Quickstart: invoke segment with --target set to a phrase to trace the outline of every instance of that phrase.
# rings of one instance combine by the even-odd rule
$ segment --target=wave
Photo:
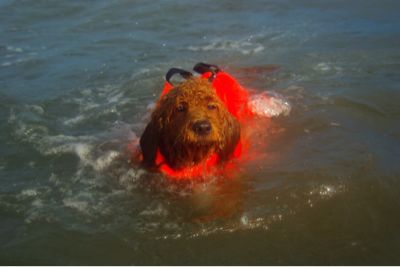
[[[254,42],[247,40],[215,40],[210,43],[208,43],[198,46],[189,46],[187,49],[191,51],[199,52],[217,51],[238,52],[244,55],[255,54],[262,52],[265,48],[261,43]]]

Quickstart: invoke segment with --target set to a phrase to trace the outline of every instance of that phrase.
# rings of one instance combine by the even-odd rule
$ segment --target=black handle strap
[[[176,68],[170,68],[166,74],[165,78],[168,83],[171,83],[170,80],[175,74],[180,74],[183,78],[187,79],[193,76],[194,75],[190,72],[182,69]]]
[[[207,72],[211,72],[212,74],[209,79],[210,83],[211,82],[215,79],[216,75],[220,70],[220,69],[218,66],[210,64],[208,64],[200,62],[201,63],[197,63],[193,68],[194,71],[200,74],[203,74]]]

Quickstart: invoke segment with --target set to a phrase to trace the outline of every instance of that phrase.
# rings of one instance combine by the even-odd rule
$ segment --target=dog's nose
[[[200,120],[202,121],[198,121],[193,124],[192,128],[195,133],[199,135],[206,135],[210,133],[212,128],[210,122],[206,120]]]

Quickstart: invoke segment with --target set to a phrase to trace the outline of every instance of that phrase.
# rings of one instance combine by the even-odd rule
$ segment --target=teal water
[[[357,264],[400,265],[400,260],[400,122],[400,1],[65,1],[22,1],[2,0],[0,7],[0,263],[13,265],[158,264],[276,265],[325,264],[348,265]],[[253,139],[254,145],[262,148],[257,159],[242,165],[234,180],[214,179],[210,182],[185,185],[174,184],[131,164],[126,146],[141,135],[149,115],[148,108],[161,92],[164,74],[171,67],[190,68],[199,61],[217,64],[235,76],[247,87],[281,97],[289,101],[292,108],[289,115],[277,117]]]

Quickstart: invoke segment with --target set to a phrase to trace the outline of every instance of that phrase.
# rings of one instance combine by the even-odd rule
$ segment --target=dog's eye
[[[187,107],[187,104],[185,103],[180,103],[176,108],[176,109],[178,112],[182,112],[186,111]]]
[[[208,109],[211,110],[215,110],[217,107],[217,105],[213,104],[208,104]]]

